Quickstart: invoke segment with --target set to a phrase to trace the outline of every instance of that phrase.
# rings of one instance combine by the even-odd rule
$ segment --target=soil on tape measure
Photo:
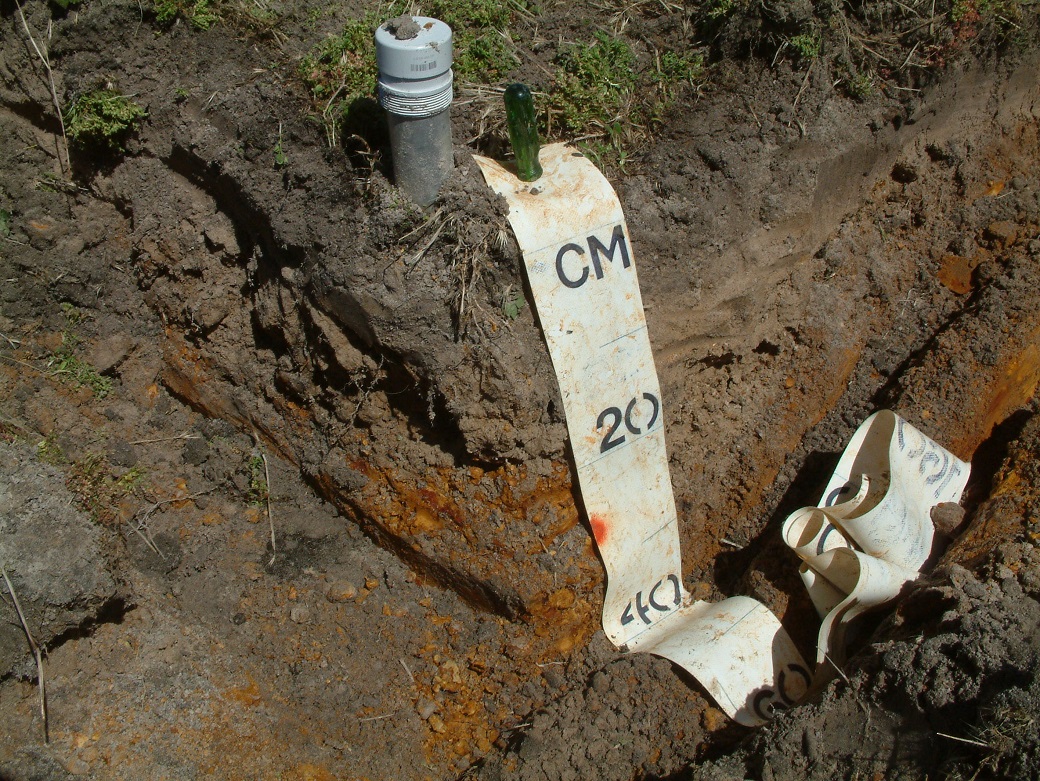
[[[777,530],[786,513],[813,502],[856,424],[887,406],[973,465],[964,529],[934,570],[894,605],[862,622],[849,663],[806,702],[756,732],[731,725],[696,683],[656,657],[619,655],[598,629],[604,577],[572,478],[561,401],[503,212],[459,142],[455,172],[438,203],[421,213],[390,185],[386,162],[328,142],[296,71],[299,58],[352,14],[311,4],[286,9],[275,37],[232,27],[159,26],[139,4],[85,2],[68,13],[35,1],[22,6],[28,24],[46,44],[61,101],[111,82],[149,112],[122,152],[73,149],[69,176],[49,87],[15,5],[0,7],[0,303],[0,557],[35,637],[45,648],[50,743],[44,744],[33,661],[5,585],[0,609],[0,777],[377,779],[944,778],[1029,778],[1040,772],[1038,662],[1037,385],[1040,380],[1040,95],[1036,46],[1005,47],[991,62],[962,57],[927,83],[850,100],[823,63],[740,56],[715,63],[700,93],[687,92],[613,180],[628,219],[661,386],[688,588],[701,599],[747,593],[773,608],[808,655],[818,624]],[[589,38],[598,10],[577,4],[519,23],[542,40]],[[647,62],[687,33],[667,15],[630,20]],[[482,106],[460,102],[452,113],[457,142],[482,133]],[[545,51],[535,46],[514,75],[543,87]],[[494,153],[505,136],[494,130],[474,145]],[[729,27],[713,52],[740,54]]]

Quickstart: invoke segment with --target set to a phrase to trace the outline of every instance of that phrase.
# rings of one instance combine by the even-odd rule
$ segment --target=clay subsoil
[[[437,203],[421,211],[394,189],[387,149],[332,145],[298,74],[301,57],[362,7],[282,6],[276,34],[223,23],[202,31],[182,21],[164,27],[138,2],[85,2],[76,8],[0,2],[0,301],[0,562],[12,585],[0,584],[0,779],[753,779],[1036,778],[1040,772],[1040,424],[1035,390],[1040,379],[1040,58],[1035,26],[1013,45],[956,51],[926,72],[851,99],[826,65],[715,44],[708,79],[682,96],[624,167],[607,170],[627,216],[661,388],[688,589],[699,599],[752,595],[776,612],[808,656],[819,625],[777,531],[787,513],[815,501],[847,439],[869,413],[889,407],[973,466],[957,536],[936,566],[894,603],[861,622],[841,671],[821,680],[811,698],[755,731],[732,724],[695,681],[659,657],[620,654],[598,628],[605,579],[575,486],[558,389],[501,205],[484,185],[470,154],[505,149],[471,92],[453,108],[456,170]],[[59,102],[111,83],[149,113],[121,153],[65,152],[48,75],[25,27],[46,53]],[[551,41],[584,40],[608,24],[594,4],[549,4],[518,28],[533,38],[515,75],[543,88]],[[643,59],[696,32],[639,3],[625,31]],[[44,724],[35,662],[11,593],[42,652],[47,699]]]

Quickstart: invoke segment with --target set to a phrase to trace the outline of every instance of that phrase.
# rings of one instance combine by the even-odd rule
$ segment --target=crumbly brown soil
[[[385,166],[329,146],[295,71],[299,57],[355,10],[288,14],[273,39],[231,27],[159,29],[135,2],[87,2],[69,15],[30,1],[24,15],[48,50],[60,99],[109,81],[148,109],[148,118],[119,155],[73,150],[69,172],[47,82],[14,4],[0,3],[0,208],[12,215],[0,251],[0,556],[46,654],[49,742],[44,743],[33,663],[5,589],[0,616],[0,777],[379,779],[888,778],[1037,777],[1036,718],[1040,717],[1036,387],[1040,379],[1040,52],[1026,45],[983,60],[963,56],[924,82],[854,101],[836,91],[827,64],[750,58],[717,62],[706,87],[677,104],[624,171],[610,174],[628,218],[661,385],[688,587],[701,599],[746,593],[769,604],[808,652],[817,623],[776,529],[788,511],[813,502],[851,431],[874,409],[890,407],[973,465],[966,529],[934,571],[895,606],[864,623],[847,668],[805,703],[755,733],[730,725],[695,682],[659,658],[619,655],[598,630],[604,577],[574,487],[557,387],[530,303],[511,319],[502,304],[525,285],[503,215],[461,142],[443,198],[423,213],[392,188]],[[587,38],[598,12],[585,5],[547,7],[539,35]],[[54,371],[64,335],[80,339],[72,353],[113,382],[103,398]],[[684,33],[652,18],[634,19],[642,57]],[[461,102],[453,115],[457,142],[476,136],[481,110]],[[544,79],[535,56],[517,75]]]

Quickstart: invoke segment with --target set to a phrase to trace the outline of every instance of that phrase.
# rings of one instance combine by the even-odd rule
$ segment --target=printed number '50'
[[[642,434],[644,430],[633,423],[633,414],[640,400],[649,401],[652,406],[652,411],[648,422],[645,427],[647,431],[653,428],[659,416],[660,410],[660,402],[653,394],[643,393],[641,398],[638,397],[631,399],[623,413],[619,407],[608,407],[599,414],[596,425],[597,430],[608,427],[601,443],[601,452],[605,452],[625,442],[626,434],[617,432],[623,422],[628,432],[635,436]]]

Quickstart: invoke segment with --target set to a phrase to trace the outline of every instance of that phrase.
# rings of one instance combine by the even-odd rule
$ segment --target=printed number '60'
[[[601,452],[605,452],[625,442],[627,436],[623,433],[617,433],[623,421],[628,432],[635,436],[642,434],[644,430],[633,423],[632,417],[640,398],[631,399],[623,413],[619,407],[608,407],[599,414],[596,425],[597,431],[607,425],[607,430],[601,442]],[[643,393],[641,398],[650,402],[652,406],[652,412],[649,420],[645,426],[646,430],[651,430],[659,417],[660,409],[660,402],[653,394]],[[612,422],[607,423],[608,419]]]

